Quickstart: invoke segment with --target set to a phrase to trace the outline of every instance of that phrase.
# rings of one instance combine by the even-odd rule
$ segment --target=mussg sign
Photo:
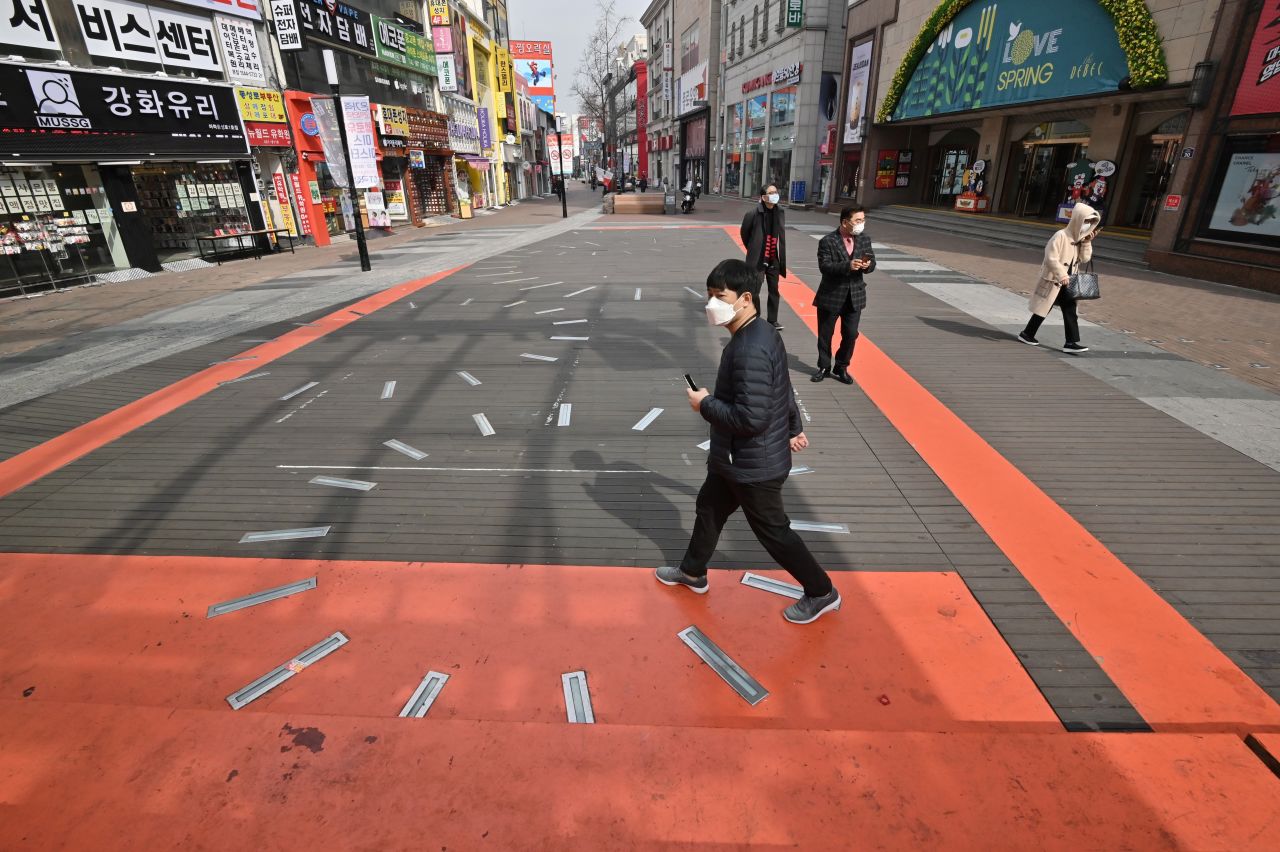
[[[892,115],[892,121],[982,108],[1118,91],[1118,84],[1129,72],[1126,57],[1119,43],[1113,19],[1098,3],[1087,0],[1003,0],[997,3],[976,2],[968,6],[938,35],[916,67]]]
[[[0,73],[0,155],[27,154],[68,159],[115,155],[247,155],[248,146],[232,88],[168,79],[92,73],[54,67],[36,68],[1,64]]]

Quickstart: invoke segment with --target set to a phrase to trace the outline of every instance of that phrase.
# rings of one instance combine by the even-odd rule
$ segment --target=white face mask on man
[[[725,302],[715,297],[711,297],[706,305],[705,310],[709,324],[716,326],[725,326],[731,323],[742,309],[735,309],[734,304]]]
[[[779,203],[780,195],[776,193],[772,193],[765,196],[767,202],[771,204],[775,204]]]
[[[856,236],[856,235],[860,235],[864,232],[865,228],[865,223],[856,223],[851,225],[851,233]]]

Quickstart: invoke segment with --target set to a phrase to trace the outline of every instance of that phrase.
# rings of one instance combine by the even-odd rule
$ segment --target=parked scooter
[[[682,190],[683,194],[683,201],[681,205],[681,209],[686,215],[693,211],[697,195],[695,187],[692,181],[689,181]]]

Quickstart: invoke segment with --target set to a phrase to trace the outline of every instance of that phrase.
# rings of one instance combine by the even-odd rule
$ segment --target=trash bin
[[[664,215],[674,215],[676,212],[676,195],[672,192],[667,192],[664,197]]]

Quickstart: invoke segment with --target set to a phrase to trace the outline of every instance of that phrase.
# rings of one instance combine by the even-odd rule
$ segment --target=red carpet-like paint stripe
[[[852,369],[860,387],[963,505],[1106,672],[1144,718],[1157,730],[1232,730],[1242,734],[1262,729],[1280,729],[1280,707],[1248,676],[1056,502],[863,334],[856,348]],[[781,294],[816,335],[816,311],[811,305],[813,290],[793,274],[780,283]],[[744,251],[735,226],[724,231]]]
[[[369,314],[459,271],[464,265],[443,272],[388,288],[314,321],[311,327],[302,327],[232,357],[257,356],[252,360],[211,366],[0,463],[0,497],[5,496],[216,389],[219,384],[260,370],[266,365]]]

